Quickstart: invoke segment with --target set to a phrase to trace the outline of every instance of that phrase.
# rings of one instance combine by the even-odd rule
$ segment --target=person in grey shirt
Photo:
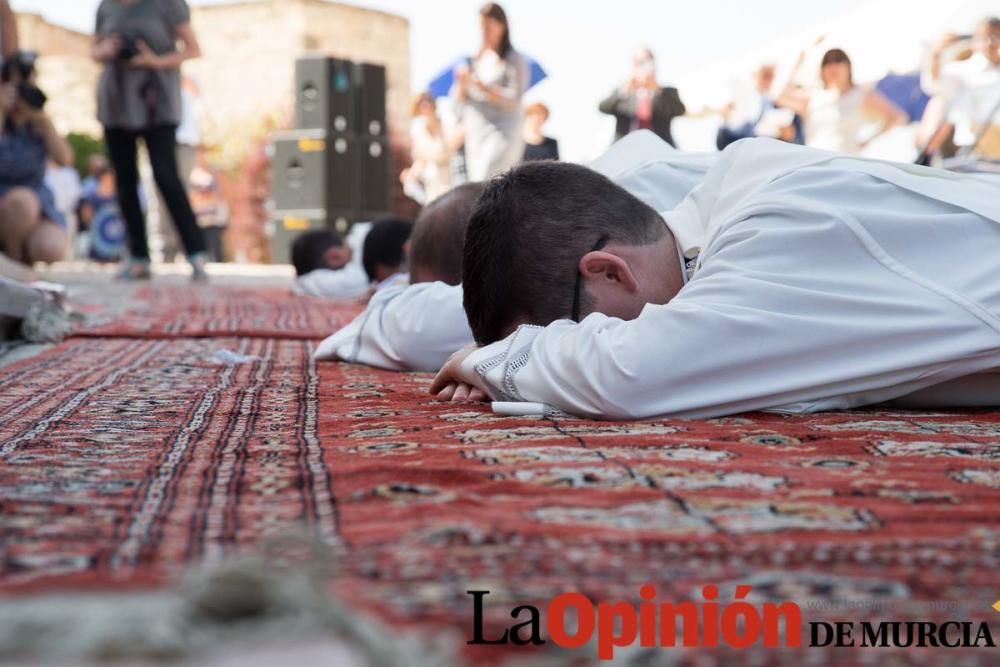
[[[181,120],[180,66],[184,61],[200,56],[200,48],[190,22],[190,10],[185,0],[103,0],[98,8],[92,57],[104,65],[98,88],[98,119],[104,127],[108,151],[116,176],[119,202],[128,231],[130,256],[118,277],[129,280],[143,279],[151,276],[144,215],[138,197],[137,141],[141,138],[146,145],[156,182],[178,231],[197,281],[205,278],[205,243],[179,174],[175,131]]]

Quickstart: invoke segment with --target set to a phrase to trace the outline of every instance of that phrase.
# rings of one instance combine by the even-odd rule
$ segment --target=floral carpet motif
[[[511,607],[530,603],[542,606],[557,593],[579,590],[597,600],[637,602],[639,586],[652,582],[663,600],[696,599],[703,584],[718,584],[722,600],[731,600],[736,584],[752,584],[751,601],[796,601],[805,620],[989,620],[1000,631],[993,605],[1000,593],[1000,413],[846,411],[799,418],[757,413],[715,420],[616,423],[557,418],[494,417],[485,406],[433,403],[425,394],[430,375],[384,372],[347,364],[310,361],[311,341],[260,337],[105,338],[81,337],[2,370],[0,382],[0,590],[11,596],[69,587],[121,589],[161,585],[194,564],[255,552],[293,530],[305,530],[332,549],[338,564],[331,586],[341,597],[395,624],[428,629],[451,628],[468,638],[473,608],[467,589],[490,590],[485,615],[490,632],[509,626]],[[994,652],[972,649],[969,664],[987,664]],[[846,653],[838,664],[853,664],[863,653]],[[813,650],[809,664],[825,664]]]

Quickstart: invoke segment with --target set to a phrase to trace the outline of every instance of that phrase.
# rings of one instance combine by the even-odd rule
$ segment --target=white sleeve
[[[453,352],[474,341],[463,307],[461,286],[450,286],[441,282],[412,285],[387,287],[376,293],[365,310],[347,326],[330,336],[319,345],[314,355],[318,359],[338,359],[393,370],[436,371]]]
[[[293,289],[296,294],[308,296],[349,299],[359,297],[369,288],[369,282],[363,268],[353,263],[349,263],[341,269],[318,269],[297,278]]]

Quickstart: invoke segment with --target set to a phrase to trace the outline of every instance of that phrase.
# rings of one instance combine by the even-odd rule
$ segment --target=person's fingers
[[[459,402],[463,402],[467,400],[469,396],[470,386],[464,383],[459,383],[455,390],[452,401]]]
[[[488,397],[486,393],[482,390],[477,387],[472,387],[469,392],[468,399],[471,402],[480,402],[487,401]]]
[[[438,400],[443,401],[451,401],[458,386],[456,382],[451,382],[442,389],[436,393]]]
[[[433,380],[428,392],[435,395],[438,394],[450,384],[453,382],[451,375],[446,366],[439,371]]]

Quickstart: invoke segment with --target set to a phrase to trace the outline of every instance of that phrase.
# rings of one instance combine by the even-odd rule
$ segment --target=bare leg
[[[7,278],[23,282],[31,282],[38,279],[37,275],[28,266],[12,260],[0,252],[0,278]]]
[[[33,191],[27,188],[18,187],[10,189],[0,200],[0,240],[8,256],[16,261],[29,262],[29,258],[24,256],[28,238],[39,221],[41,216],[40,205],[38,198]]]
[[[44,220],[32,230],[27,242],[28,261],[33,262],[51,263],[61,260],[65,255],[68,242],[66,232],[60,227],[50,221]]]

